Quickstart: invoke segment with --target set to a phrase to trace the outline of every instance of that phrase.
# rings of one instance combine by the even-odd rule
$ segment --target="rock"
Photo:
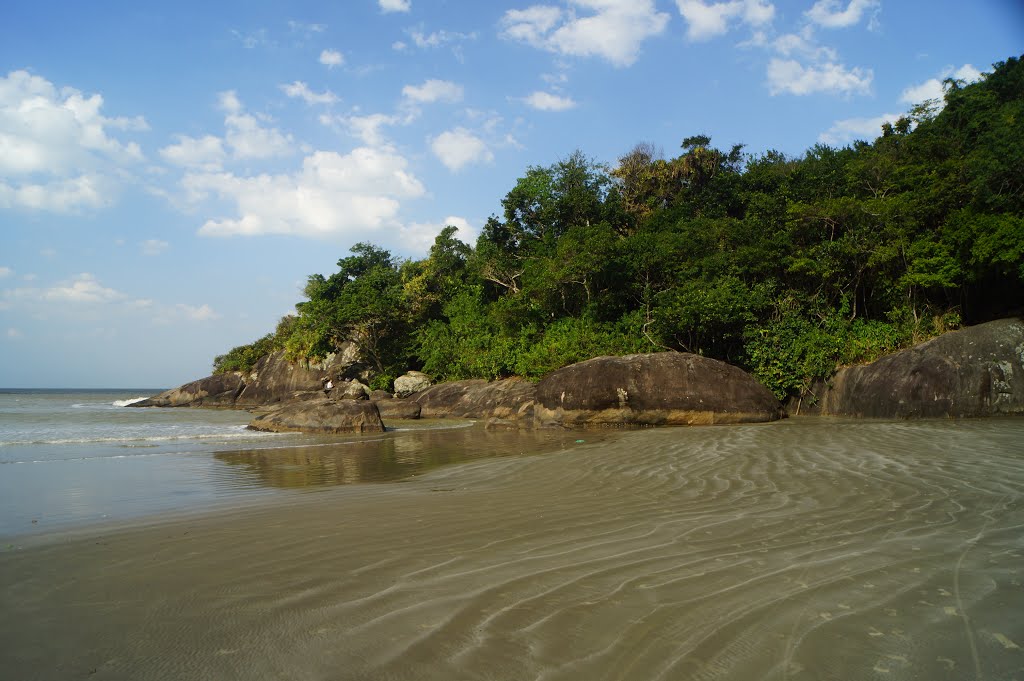
[[[389,400],[394,399],[393,394],[383,390],[374,390],[370,392],[369,400],[373,401],[378,402],[385,400]]]
[[[483,380],[467,380],[436,384],[416,394],[414,399],[422,405],[421,418],[443,418],[447,417],[485,419],[517,419],[528,412],[533,403],[537,385],[524,379],[513,378],[490,382]]]
[[[344,381],[340,383],[336,383],[330,393],[331,398],[337,400],[368,400],[370,391],[368,387],[358,381]]]
[[[326,379],[331,378],[337,386],[339,382],[338,377],[356,368],[350,352],[333,353],[321,363],[294,363],[286,360],[283,350],[268,354],[259,360],[248,378],[247,385],[237,399],[238,406],[263,405],[286,401],[293,392],[321,391]]]
[[[432,382],[431,378],[425,374],[417,371],[410,371],[394,380],[395,397],[402,398],[421,391],[431,386]]]
[[[741,369],[719,361],[688,353],[667,352],[616,357],[600,357],[562,368],[548,375],[538,385],[533,419],[538,426],[599,426],[678,425],[761,422],[777,420],[783,416],[781,404],[766,388]]]
[[[203,378],[129,405],[133,407],[178,407],[187,406],[220,407],[234,407],[239,395],[246,386],[242,374],[235,372],[218,374]]]
[[[392,399],[375,402],[382,419],[397,419],[410,420],[419,419],[421,414],[421,406],[418,402],[409,400],[400,400]]]
[[[254,430],[276,432],[299,432],[319,434],[357,433],[377,433],[385,430],[376,405],[370,401],[334,400],[324,397],[315,399],[287,402],[254,419],[248,427]]]
[[[1024,413],[1024,320],[1016,318],[995,321],[947,333],[908,349],[881,358],[870,364],[840,369],[820,397],[821,414],[829,415],[886,418],[944,417],[971,417]]]

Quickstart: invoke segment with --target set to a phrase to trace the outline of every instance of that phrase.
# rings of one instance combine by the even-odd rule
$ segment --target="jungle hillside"
[[[530,167],[500,201],[501,211],[489,219],[475,245],[458,241],[454,226],[441,231],[425,260],[402,260],[370,243],[359,243],[339,261],[336,273],[311,275],[294,314],[281,319],[275,331],[214,359],[214,372],[248,371],[263,354],[282,349],[292,360],[314,360],[353,340],[373,373],[372,386],[387,389],[395,376],[417,368],[440,380],[518,376],[537,378],[559,367],[600,355],[679,350],[724,360],[751,372],[780,398],[797,395],[842,365],[866,362],[954,328],[1021,313],[1024,302],[1024,60],[1010,57],[975,84],[946,80],[944,101],[927,101],[881,129],[876,140],[838,148],[818,144],[796,158],[773,150],[749,154],[740,143],[720,149],[705,134],[686,137],[671,157],[643,142],[609,165],[576,150],[547,167]]]

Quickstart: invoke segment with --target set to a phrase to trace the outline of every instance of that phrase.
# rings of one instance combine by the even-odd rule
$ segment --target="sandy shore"
[[[650,679],[968,678],[978,669],[989,678],[1009,678],[1023,668],[1022,509],[1024,422],[954,428],[946,424],[823,425],[793,423],[624,433],[545,456],[485,460],[441,469],[403,482],[340,487],[302,495],[288,504],[260,502],[224,512],[32,538],[0,552],[0,675],[14,679]]]

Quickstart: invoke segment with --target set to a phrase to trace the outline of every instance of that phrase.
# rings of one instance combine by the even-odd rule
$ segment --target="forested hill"
[[[700,135],[684,139],[679,156],[665,159],[649,145],[639,145],[608,167],[578,151],[548,167],[531,167],[501,201],[502,215],[490,217],[474,248],[455,239],[453,227],[440,233],[426,260],[401,261],[371,244],[357,244],[329,276],[311,275],[295,315],[283,318],[275,332],[215,359],[216,372],[246,369],[268,351],[284,348],[292,359],[321,357],[348,339],[356,339],[375,372],[374,387],[386,387],[395,375],[417,367],[440,379],[539,376],[561,366],[595,356],[675,349],[722,359],[748,369],[780,397],[797,393],[813,379],[830,375],[838,365],[866,361],[949,329],[1020,312],[1024,299],[1024,61],[1011,57],[974,85],[947,80],[945,102],[926,102],[883,130],[877,140],[840,149],[817,145],[797,159],[774,151],[747,156],[740,144],[724,151]]]

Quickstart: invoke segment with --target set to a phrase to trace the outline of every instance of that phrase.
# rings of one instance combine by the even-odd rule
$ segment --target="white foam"
[[[136,397],[124,400],[115,400],[112,404],[112,406],[119,407],[125,407],[143,401],[149,398],[144,396],[142,397]]]

